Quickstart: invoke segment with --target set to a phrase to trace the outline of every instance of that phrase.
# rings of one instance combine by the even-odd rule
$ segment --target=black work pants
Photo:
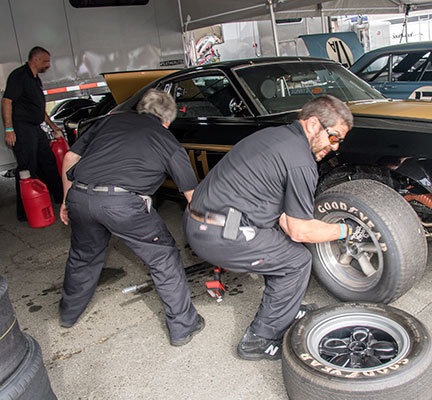
[[[16,143],[13,149],[17,161],[16,178],[16,193],[17,217],[20,219],[25,217],[25,213],[21,197],[19,181],[19,171],[29,170],[32,178],[38,178],[46,184],[56,203],[61,203],[63,198],[62,182],[57,167],[55,156],[50,147],[46,133],[41,129],[40,125],[36,125],[24,122],[20,122],[14,121],[13,125],[16,136]]]
[[[196,325],[197,313],[190,299],[190,293],[182,261],[174,240],[157,212],[153,209],[148,213],[145,202],[136,193],[114,193],[111,186],[109,192],[93,192],[91,184],[87,190],[78,189],[73,185],[67,195],[66,201],[72,230],[69,256],[67,261],[60,308],[60,316],[63,322],[74,323],[85,309],[95,292],[100,275],[111,234],[116,235],[140,257],[148,266],[157,291],[162,301],[166,315],[166,323],[172,339],[180,339],[192,332]]]
[[[222,238],[222,227],[199,222],[193,219],[186,210],[184,218],[184,228],[188,241],[192,248],[198,255],[214,265],[236,272],[249,272],[264,275],[265,286],[261,303],[251,326],[252,332],[261,337],[269,339],[280,339],[294,319],[299,309],[307,287],[311,269],[311,255],[304,245],[293,241],[278,228],[262,229],[254,227],[255,237],[248,241],[240,229],[235,240],[229,240]]]

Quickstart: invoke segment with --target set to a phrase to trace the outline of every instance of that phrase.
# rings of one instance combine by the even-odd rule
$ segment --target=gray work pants
[[[199,222],[193,219],[186,210],[184,218],[184,229],[189,243],[194,251],[200,256],[212,264],[234,272],[249,272],[264,275],[265,285],[262,300],[257,313],[251,325],[252,332],[261,337],[269,339],[280,339],[294,319],[298,311],[307,287],[311,269],[311,255],[304,245],[293,241],[278,228],[264,229],[253,227],[256,234],[254,238],[248,241],[243,233],[239,230],[236,240],[229,240],[222,238],[222,227]]]
[[[68,207],[71,226],[71,246],[67,262],[60,306],[60,317],[65,322],[75,322],[85,309],[96,289],[111,234],[118,237],[138,255],[148,266],[157,291],[162,301],[166,315],[166,323],[172,339],[180,339],[192,332],[196,325],[197,313],[192,303],[183,264],[174,240],[157,212],[153,208],[148,214],[146,204],[136,193],[114,193],[111,186],[109,192],[93,192],[91,185],[85,190],[73,187],[68,192],[66,203]]]

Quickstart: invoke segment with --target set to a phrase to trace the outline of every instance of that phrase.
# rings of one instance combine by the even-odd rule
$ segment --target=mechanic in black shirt
[[[346,224],[330,224],[314,219],[314,194],[318,177],[316,161],[321,160],[328,152],[336,150],[353,124],[352,114],[345,104],[332,96],[324,95],[312,100],[303,107],[298,120],[288,126],[270,127],[257,132],[237,143],[210,172],[196,189],[184,220],[184,227],[189,244],[197,254],[214,265],[236,272],[250,272],[264,275],[265,287],[260,307],[252,323],[247,329],[236,350],[241,358],[252,360],[280,358],[282,336],[299,312],[302,299],[306,290],[311,268],[311,254],[301,242],[324,242],[345,238],[348,230]]]
[[[151,275],[166,312],[166,321],[172,345],[179,346],[188,343],[194,334],[203,329],[205,323],[192,304],[183,264],[175,242],[155,209],[151,208],[151,197],[169,174],[189,202],[197,181],[186,152],[177,140],[167,128],[176,116],[176,106],[173,98],[167,93],[153,89],[145,93],[137,106],[138,113],[120,113],[109,116],[93,126],[74,144],[64,158],[63,167],[63,182],[66,199],[60,210],[60,218],[66,224],[71,223],[72,232],[70,253],[67,261],[60,308],[60,324],[65,327],[72,326],[84,310],[94,294],[103,265],[106,252],[111,234],[118,236],[149,266]]]
[[[52,122],[45,110],[45,100],[42,88],[42,84],[38,74],[46,72],[50,66],[50,53],[41,47],[34,47],[29,53],[27,63],[11,72],[8,78],[5,92],[2,99],[2,114],[5,131],[5,143],[12,148],[17,161],[16,178],[17,210],[17,216],[19,220],[24,221],[26,217],[21,198],[19,180],[19,171],[29,170],[33,178],[39,178],[46,183],[56,203],[61,203],[63,196],[61,179],[59,175],[55,157],[49,145],[49,141],[46,134],[41,128],[41,123],[45,121],[52,129],[55,137],[62,137],[62,130]]]

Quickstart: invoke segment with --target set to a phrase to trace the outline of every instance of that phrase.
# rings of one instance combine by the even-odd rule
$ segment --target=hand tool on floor
[[[139,291],[144,291],[149,288],[151,288],[154,284],[152,279],[150,279],[140,284],[127,287],[123,289],[122,288],[122,293],[125,294],[133,293]],[[185,271],[186,275],[188,275],[206,268],[212,268],[214,267],[210,264],[206,262],[202,262],[191,266],[186,268],[185,267]]]

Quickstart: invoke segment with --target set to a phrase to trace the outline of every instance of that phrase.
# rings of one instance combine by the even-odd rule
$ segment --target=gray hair
[[[136,109],[139,114],[145,113],[152,114],[156,116],[160,119],[162,123],[169,121],[171,123],[176,117],[177,111],[177,107],[174,98],[169,94],[163,91],[155,89],[150,89],[142,96],[141,100],[137,103]]]
[[[28,61],[29,61],[34,57],[44,53],[50,55],[49,51],[39,46],[34,46],[30,51],[28,55]]]
[[[329,95],[322,95],[311,100],[305,104],[299,114],[299,119],[305,120],[313,116],[317,117],[326,127],[333,126],[337,124],[341,120],[350,130],[353,126],[353,115],[345,103],[333,96]]]

